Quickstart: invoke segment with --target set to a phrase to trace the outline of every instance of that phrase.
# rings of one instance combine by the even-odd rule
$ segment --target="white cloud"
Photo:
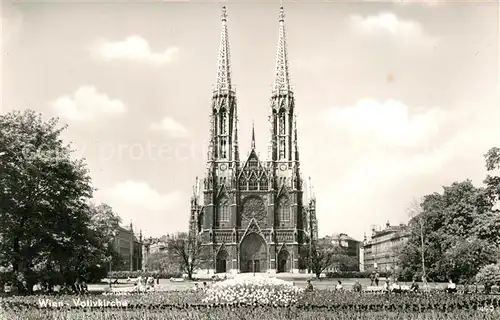
[[[102,201],[110,205],[115,213],[121,217],[124,224],[133,223],[135,230],[142,229],[145,236],[158,236],[177,231],[186,229],[188,225],[189,213],[189,199],[184,197],[182,193],[177,191],[163,194],[154,189],[147,183],[143,181],[135,181],[129,180],[118,183],[111,187],[96,192],[94,201],[98,202]]]
[[[180,198],[180,193],[176,192],[165,194],[161,194],[152,188],[146,182],[128,181],[117,184],[113,187],[105,192],[106,194],[112,202],[120,202],[127,205],[130,205],[153,211],[159,211],[168,210],[168,208],[179,202]]]
[[[152,130],[162,131],[166,132],[169,136],[174,137],[184,137],[188,135],[188,131],[182,124],[178,122],[174,119],[169,117],[165,117],[158,123],[154,123],[150,126]]]
[[[357,15],[351,16],[351,23],[354,29],[360,33],[366,35],[390,35],[398,38],[399,41],[402,41],[415,43],[416,39],[426,44],[434,44],[437,40],[424,34],[421,24],[415,21],[403,20],[399,18],[393,13],[388,12],[384,12],[377,15],[364,17]]]
[[[91,49],[101,57],[107,60],[113,60],[117,59],[142,62],[157,64],[161,65],[172,62],[179,50],[177,47],[168,47],[162,52],[154,52],[147,40],[139,36],[129,36],[124,41],[112,42],[106,40],[102,40]]]
[[[357,137],[371,140],[375,138],[390,146],[414,146],[437,133],[444,118],[444,111],[437,109],[429,109],[423,113],[415,114],[410,113],[408,106],[399,101],[393,100],[389,100],[382,102],[372,99],[361,99],[353,106],[333,108],[327,111],[327,116],[323,118],[332,124],[336,129],[348,131],[346,132]]]
[[[62,96],[51,103],[52,107],[55,109],[59,116],[72,120],[80,121],[91,119],[98,115],[105,114],[117,114],[125,112],[125,106],[120,100],[112,99],[105,94],[101,93],[93,86],[81,86],[72,96],[68,95]]]

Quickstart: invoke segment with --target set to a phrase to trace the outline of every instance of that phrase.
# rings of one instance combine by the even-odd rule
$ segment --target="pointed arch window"
[[[219,213],[220,221],[223,222],[229,222],[230,220],[229,207],[229,203],[227,199],[223,199],[219,204]]]
[[[282,197],[279,199],[278,208],[279,220],[282,222],[286,222],[290,221],[290,208],[288,198],[284,197]]]
[[[247,190],[247,180],[243,177],[241,177],[239,181],[239,189],[242,190]]]
[[[259,189],[262,190],[268,190],[268,181],[266,177],[262,177],[260,180]]]
[[[285,135],[286,123],[285,118],[286,120],[286,114],[284,110],[280,110],[279,115],[279,135]]]
[[[280,137],[279,140],[279,158],[281,159],[285,159],[286,157],[286,151],[285,153],[286,146],[285,141],[285,137]]]
[[[227,157],[227,144],[226,137],[222,137],[221,139],[220,152],[221,158],[224,159]]]
[[[226,135],[227,133],[227,114],[224,109],[221,109],[220,114],[220,131],[219,131],[222,135]]]
[[[258,190],[258,182],[255,176],[252,176],[249,181],[249,190]]]

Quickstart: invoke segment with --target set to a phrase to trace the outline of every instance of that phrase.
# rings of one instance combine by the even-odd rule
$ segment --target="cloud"
[[[370,140],[375,139],[381,141],[385,144],[393,146],[413,146],[419,144],[438,132],[440,126],[444,118],[444,111],[436,108],[429,109],[421,113],[410,113],[409,107],[401,102],[396,100],[389,100],[382,102],[372,99],[361,99],[354,106],[342,107],[337,107],[327,110],[325,120],[332,124],[332,126],[340,130],[344,130],[351,135],[356,137]]]
[[[384,12],[377,15],[364,17],[356,15],[351,16],[351,24],[355,31],[361,34],[373,36],[378,35],[388,35],[399,38],[397,40],[409,42],[410,41],[415,42],[416,39],[423,40],[427,44],[434,44],[437,40],[424,34],[421,24],[415,21],[403,20],[399,18],[394,14],[389,12]]]
[[[93,86],[81,86],[72,96],[66,95],[60,97],[53,102],[51,104],[58,114],[60,116],[71,120],[82,121],[91,119],[98,115],[106,114],[110,115],[123,113],[125,110],[125,106],[120,100],[112,99],[105,94],[101,93]]]
[[[104,39],[92,47],[92,51],[103,59],[110,60],[125,60],[149,63],[152,63],[158,65],[166,64],[172,62],[179,50],[177,47],[168,47],[162,52],[153,52],[147,40],[139,36],[128,36],[125,40],[116,42],[111,42]]]
[[[162,194],[150,186],[147,182],[129,180],[118,183],[111,187],[96,192],[95,201],[101,201],[110,205],[115,213],[121,217],[123,223],[127,224],[132,220],[135,230],[142,229],[145,235],[150,236],[158,236],[177,231],[186,229],[188,224],[189,214],[189,199],[180,192],[176,191]]]
[[[173,205],[178,203],[180,199],[180,193],[176,192],[165,194],[161,194],[149,186],[146,182],[138,181],[126,181],[117,184],[113,187],[106,191],[106,194],[112,202],[118,201],[124,203],[122,204],[130,205],[153,211],[162,211],[166,210]]]
[[[175,119],[169,117],[165,117],[158,123],[154,123],[151,125],[151,129],[153,130],[166,132],[169,136],[174,137],[184,137],[188,135],[189,133],[187,129],[180,123],[175,120]]]

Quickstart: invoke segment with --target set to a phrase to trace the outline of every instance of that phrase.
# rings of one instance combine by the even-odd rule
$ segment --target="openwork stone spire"
[[[254,121],[252,124],[252,129],[251,144],[251,148],[254,149],[255,149],[255,134]]]
[[[279,91],[287,91],[291,90],[289,73],[288,66],[288,54],[287,50],[285,30],[284,21],[285,14],[284,13],[284,8],[280,6],[279,23],[279,34],[277,50],[276,55],[276,72],[275,81],[273,89],[274,92],[279,93]]]
[[[222,21],[221,33],[221,37],[218,55],[217,70],[217,75],[216,84],[214,89],[215,91],[224,90],[232,90],[231,79],[230,55],[228,35],[227,22],[227,16],[226,7],[223,5],[221,17]]]

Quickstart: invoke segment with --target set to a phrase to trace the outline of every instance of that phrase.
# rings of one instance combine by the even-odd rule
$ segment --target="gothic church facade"
[[[304,192],[305,184],[301,176],[295,111],[294,94],[290,83],[283,8],[280,8],[275,82],[272,90],[269,121],[270,132],[269,155],[266,161],[259,159],[255,147],[255,133],[252,127],[251,151],[246,159],[240,159],[238,135],[237,98],[231,79],[231,69],[226,10],[223,6],[221,38],[217,66],[217,76],[212,98],[210,137],[206,175],[201,186],[197,181],[191,201],[190,235],[200,237],[207,254],[202,272],[214,273],[237,272],[303,272],[307,269],[305,258],[309,241],[317,236],[316,201],[312,193],[306,198]]]

